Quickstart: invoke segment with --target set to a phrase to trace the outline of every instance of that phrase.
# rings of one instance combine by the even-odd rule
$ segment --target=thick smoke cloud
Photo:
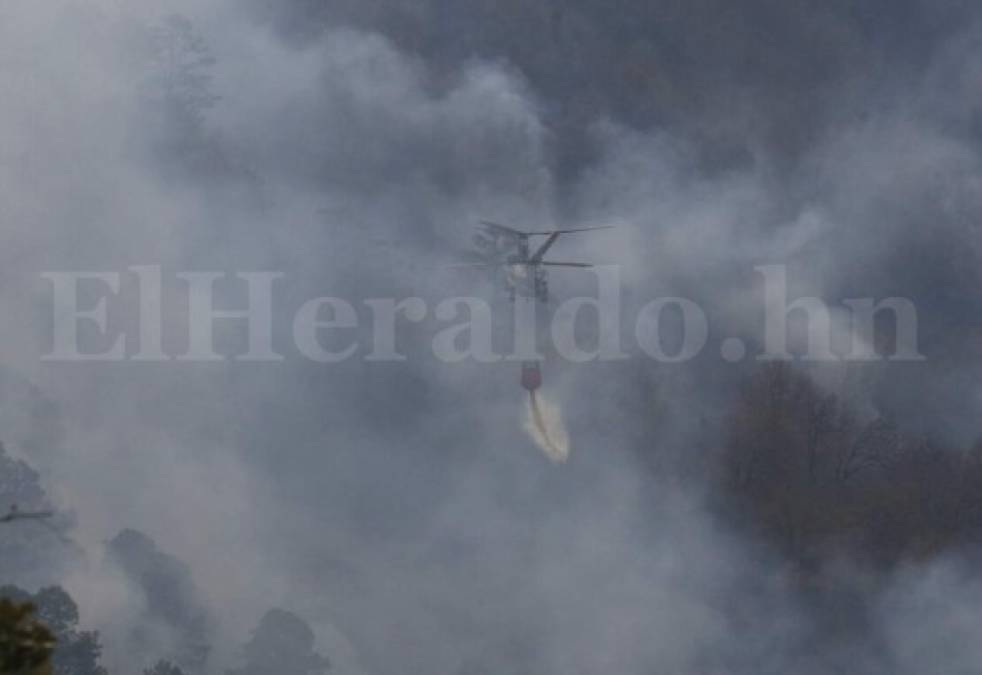
[[[184,562],[209,616],[210,671],[232,667],[247,634],[271,606],[305,615],[338,673],[688,673],[971,672],[978,659],[968,635],[979,625],[958,559],[880,582],[888,588],[854,630],[837,631],[802,606],[784,567],[765,549],[727,530],[709,512],[699,453],[717,442],[741,367],[707,357],[681,367],[639,362],[546,367],[547,388],[563,403],[573,454],[560,468],[540,456],[522,431],[525,400],[512,365],[445,365],[425,355],[430,324],[399,331],[404,363],[313,364],[289,351],[291,313],[307,298],[331,294],[351,300],[490,292],[446,272],[481,217],[524,225],[618,223],[617,234],[561,243],[564,257],[619,264],[629,307],[674,294],[698,300],[714,320],[714,337],[754,334],[762,307],[755,265],[788,264],[793,294],[828,298],[906,296],[918,305],[925,364],[871,366],[858,375],[863,411],[900,416],[911,429],[969,443],[977,436],[975,371],[980,191],[977,10],[968,2],[589,2],[181,2],[163,12],[149,4],[15,1],[0,11],[0,224],[5,250],[0,287],[1,435],[14,453],[37,467],[55,504],[74,515],[71,573],[53,579],[17,578],[26,584],[63,582],[82,607],[82,625],[101,630],[116,672],[136,672],[162,654],[137,653],[129,636],[150,610],[132,580],[104,560],[105,543],[129,527],[147,533],[166,554]],[[182,351],[186,305],[179,270],[279,271],[276,336],[288,357],[284,363],[49,363],[51,290],[39,275],[49,270],[124,270],[145,264],[164,266],[166,349]],[[124,285],[110,324],[134,330],[133,285]],[[592,293],[593,279],[555,272],[555,294]],[[229,285],[220,301],[242,305],[245,294]],[[359,303],[360,337],[368,345],[369,315]],[[861,573],[844,570],[859,595],[867,590]]]

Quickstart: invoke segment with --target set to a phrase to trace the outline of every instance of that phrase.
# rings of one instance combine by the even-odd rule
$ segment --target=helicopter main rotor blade
[[[589,263],[571,262],[535,261],[518,261],[516,262],[486,263],[465,263],[448,265],[444,268],[453,269],[482,268],[507,267],[511,268],[524,267],[549,266],[587,268],[594,267],[594,265]]]
[[[527,237],[529,233],[524,232],[496,222],[481,220],[480,224],[490,229],[505,233],[508,235],[516,237]]]
[[[491,262],[489,263],[462,263],[446,265],[445,268],[450,269],[486,268],[502,267],[510,265],[507,263]]]
[[[517,237],[540,236],[547,236],[555,234],[564,234],[613,229],[617,227],[612,225],[608,226],[597,226],[578,228],[572,228],[543,231],[523,231],[498,223],[492,221],[480,220],[480,224],[489,228],[510,234]]]
[[[617,226],[595,226],[593,227],[578,228],[553,230],[547,231],[529,232],[524,234],[532,236],[548,236],[554,234],[564,234],[611,229],[615,229]]]

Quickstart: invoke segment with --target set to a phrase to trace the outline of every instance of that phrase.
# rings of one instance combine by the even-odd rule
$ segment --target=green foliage
[[[50,659],[55,646],[55,635],[34,616],[34,607],[29,603],[18,603],[8,598],[0,598],[0,672],[13,674],[22,673],[38,673],[49,672]]]
[[[106,671],[98,664],[101,653],[101,648],[97,632],[79,631],[77,627],[79,616],[77,604],[65,590],[56,586],[43,589],[32,595],[16,587],[5,587],[0,590],[0,596],[7,598],[12,602],[26,603],[35,608],[38,620],[47,626],[54,637],[56,644],[50,660],[52,675],[105,675]]]

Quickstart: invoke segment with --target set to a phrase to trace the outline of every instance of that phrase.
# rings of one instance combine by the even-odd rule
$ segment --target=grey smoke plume
[[[855,376],[863,409],[897,416],[911,429],[969,443],[978,433],[979,235],[979,8],[968,2],[698,2],[277,1],[169,3],[165,13],[147,3],[12,0],[0,10],[0,177],[0,361],[4,369],[0,438],[38,469],[54,505],[74,515],[73,538],[86,554],[67,574],[30,583],[62,581],[81,605],[83,626],[102,630],[119,672],[138,672],[159,655],[127,652],[126,637],[145,609],[130,583],[98,566],[103,543],[134,527],[188,567],[201,601],[216,617],[210,667],[220,673],[271,606],[305,615],[338,673],[563,672],[680,673],[972,672],[979,660],[966,634],[978,626],[958,561],[869,582],[885,592],[853,632],[839,633],[813,618],[770,553],[724,528],[708,513],[699,453],[719,443],[729,400],[742,369],[707,359],[678,368],[643,361],[558,368],[554,385],[577,449],[560,473],[532,455],[514,416],[517,387],[510,367],[446,366],[421,356],[425,327],[399,331],[405,363],[284,364],[49,364],[40,360],[50,341],[50,291],[39,275],[46,270],[124,270],[130,265],[161,264],[165,270],[285,271],[276,335],[286,335],[296,301],[325,294],[351,299],[460,294],[435,271],[465,245],[479,217],[518,223],[627,223],[615,236],[561,243],[569,258],[621,264],[627,305],[670,294],[690,297],[705,306],[720,337],[751,332],[760,318],[754,264],[786,263],[795,295],[910,297],[919,307],[926,364],[871,367]],[[167,348],[180,350],[183,286],[167,282]],[[593,292],[590,278],[555,277],[556,297]],[[133,310],[112,309],[111,324],[132,329]],[[219,301],[239,307],[243,291],[230,282]],[[866,576],[848,577],[865,592]]]

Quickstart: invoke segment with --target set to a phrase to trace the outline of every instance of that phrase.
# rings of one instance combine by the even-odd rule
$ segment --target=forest
[[[982,99],[982,4],[965,0],[177,0],[166,5],[115,0],[3,0],[0,17],[0,673],[70,675],[974,675],[982,671],[982,425]],[[599,270],[550,268],[537,301],[548,320],[579,301],[582,321],[568,322],[581,359],[546,349],[541,363],[438,358],[432,337],[467,338],[466,325],[390,312],[392,331],[372,331],[369,313],[411,297],[430,308],[482,303],[510,330],[516,279],[557,260],[616,271],[621,312],[600,312]],[[833,351],[809,360],[813,314],[787,310],[785,360],[764,360],[769,305],[759,270],[779,270],[788,307],[804,298],[824,303]],[[674,338],[681,299],[706,316],[705,346],[696,356],[668,348],[669,360],[639,353],[638,309],[667,298],[669,307],[645,337]],[[886,311],[860,330],[844,308],[855,298],[910,310],[910,331],[899,331]],[[483,221],[550,243],[549,258],[514,259]],[[258,321],[245,321],[250,274],[276,278],[275,306]],[[297,330],[297,308],[322,295],[343,300],[358,316],[308,312],[309,332]],[[292,346],[299,331],[313,354],[355,346],[359,357],[315,364]],[[250,344],[268,338],[283,358],[250,361]],[[617,331],[628,346],[593,357],[591,349]],[[73,305],[59,291],[58,278],[80,279]],[[463,273],[482,245],[492,258]],[[604,228],[554,239],[555,230]],[[191,318],[212,299],[214,315]]]

